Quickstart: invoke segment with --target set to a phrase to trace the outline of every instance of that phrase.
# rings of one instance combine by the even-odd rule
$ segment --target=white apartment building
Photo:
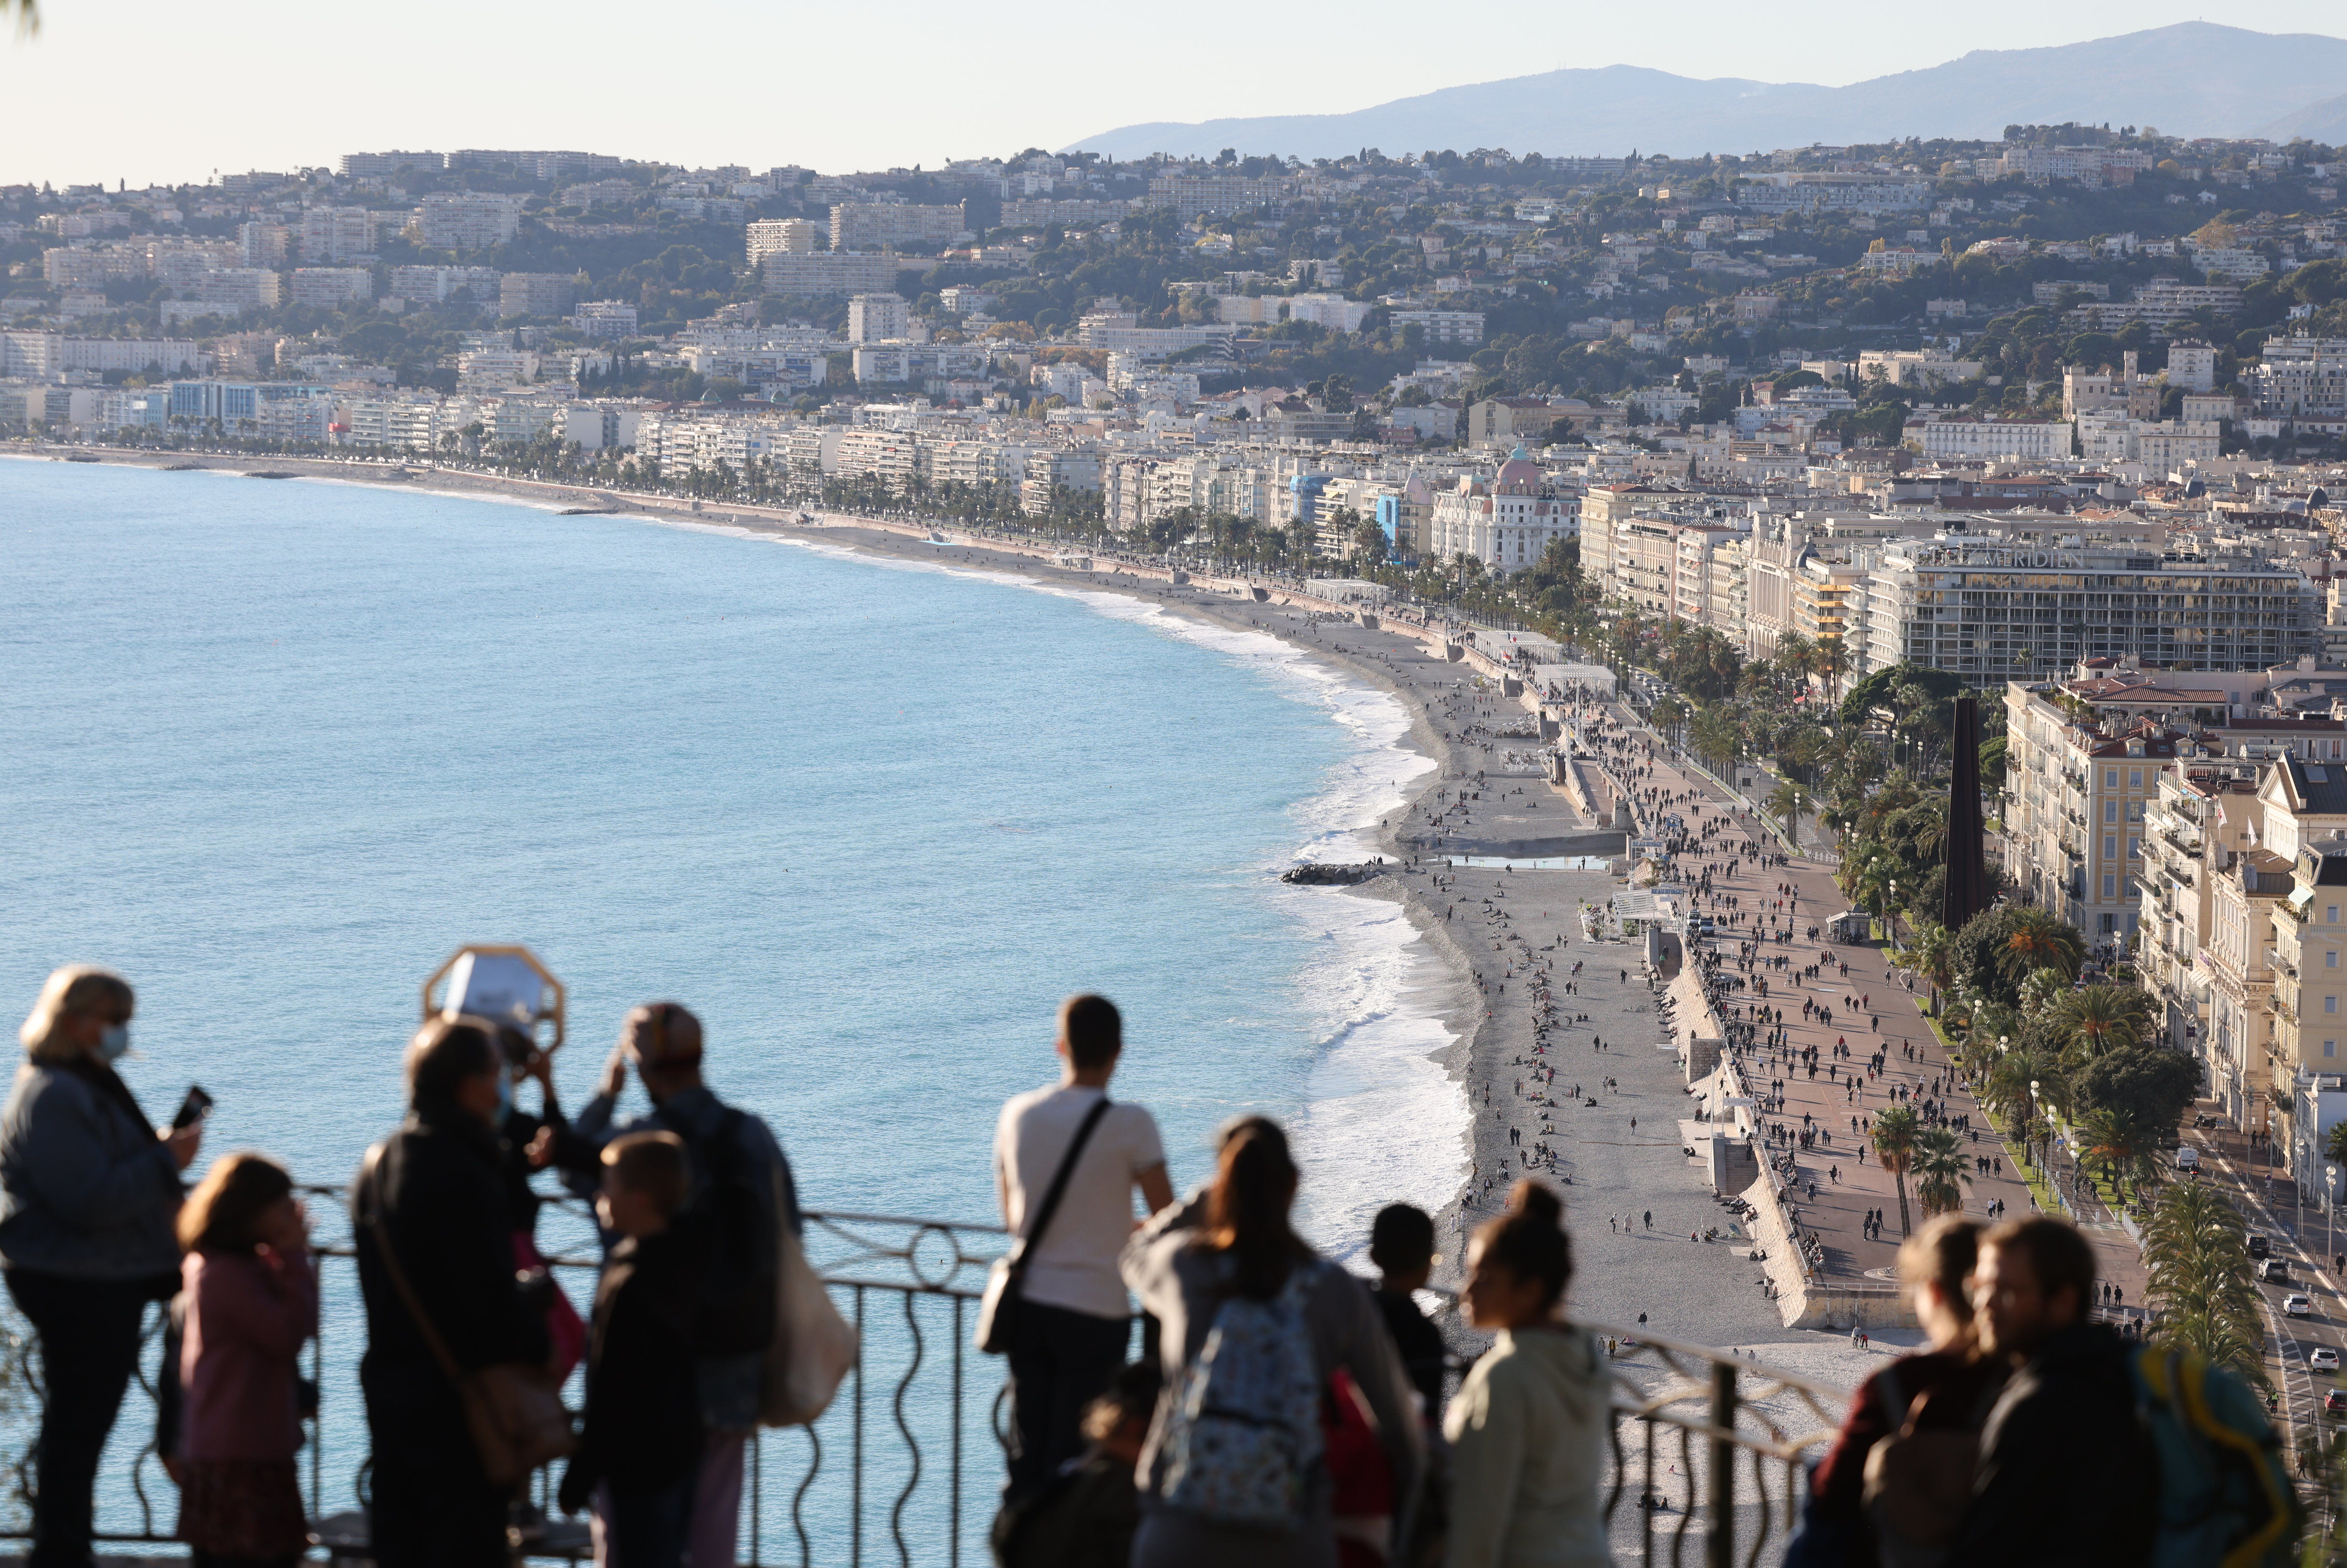
[[[769,294],[815,297],[886,292],[895,288],[901,263],[894,251],[885,250],[876,254],[789,251],[768,253],[762,261],[764,291]]]
[[[846,335],[850,343],[871,344],[908,339],[912,323],[911,310],[907,302],[894,292],[859,293],[850,298]]]
[[[829,244],[828,228],[805,218],[752,221],[745,228],[746,263],[754,270],[770,255],[788,252],[805,253],[824,251]]]
[[[438,249],[468,250],[487,248],[512,240],[518,231],[524,200],[518,196],[466,191],[436,191],[427,193],[415,210],[409,227],[421,244]]]
[[[844,203],[832,206],[830,216],[830,248],[839,251],[890,249],[902,246],[926,250],[948,244],[967,231],[961,206],[874,203]]]
[[[304,267],[292,272],[288,292],[291,302],[338,311],[350,304],[370,302],[374,294],[374,272],[368,268],[323,268]]]
[[[2270,668],[2316,652],[2323,613],[2321,595],[2296,569],[2251,554],[2188,557],[2161,551],[2157,541],[2083,543],[2047,526],[2034,537],[2007,521],[2008,529],[1885,541],[1863,585],[1863,642],[1852,647],[1854,671],[1885,668],[1904,660],[1960,674],[1971,684],[2039,679],[2090,658],[2109,658],[2143,667],[2219,671]]]
[[[376,249],[377,215],[365,208],[308,208],[302,213],[297,235],[301,259],[311,265],[333,265],[374,258]]]
[[[1929,419],[1922,422],[1921,446],[1924,456],[1936,459],[1969,458],[1973,459],[2016,458],[2043,460],[2066,458],[2072,455],[2075,427],[2068,422]]]
[[[571,319],[573,326],[590,340],[620,339],[636,335],[640,313],[636,305],[627,301],[583,301],[575,307]]]
[[[2022,889],[2099,946],[2135,933],[2142,918],[2145,818],[2157,798],[2161,771],[2175,764],[2183,735],[2148,721],[2124,729],[2115,721],[2095,727],[2083,726],[2037,690],[2014,681],[2006,686],[2008,770],[2004,809],[2009,873]]]

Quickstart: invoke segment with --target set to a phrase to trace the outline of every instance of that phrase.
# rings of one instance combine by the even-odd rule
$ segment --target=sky
[[[1972,0],[1959,7],[1815,0],[1793,12],[1741,0],[1676,0],[1665,8],[1538,0],[1487,0],[1462,15],[1400,0],[1296,0],[1257,17],[1130,5],[1010,8],[910,0],[882,6],[743,0],[575,0],[557,7],[416,0],[384,8],[262,0],[204,7],[176,0],[42,0],[38,35],[0,41],[0,182],[202,182],[218,172],[331,166],[345,151],[474,147],[586,150],[696,166],[798,164],[834,173],[1061,148],[1127,123],[1348,110],[1422,92],[1557,68],[1628,64],[1689,75],[1839,85],[1985,50],[2067,44],[2185,20],[2249,21],[2188,0]],[[2265,0],[2253,17],[2260,31],[2347,34],[2340,0]]]

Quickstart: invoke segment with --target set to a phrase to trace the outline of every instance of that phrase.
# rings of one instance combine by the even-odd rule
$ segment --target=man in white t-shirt
[[[1029,1252],[1009,1363],[1013,1413],[1008,1499],[1030,1496],[1083,1449],[1079,1419],[1126,1359],[1132,1307],[1118,1268],[1119,1254],[1137,1224],[1132,1194],[1138,1186],[1152,1214],[1174,1201],[1158,1128],[1149,1112],[1137,1105],[1112,1103],[1092,1131],[1044,1235]],[[1006,1224],[1015,1235],[1025,1235],[1088,1113],[1103,1100],[1122,1050],[1121,1015],[1106,998],[1087,994],[1071,997],[1060,1009],[1055,1050],[1064,1064],[1060,1082],[1012,1098],[1000,1112],[993,1152],[998,1191]]]

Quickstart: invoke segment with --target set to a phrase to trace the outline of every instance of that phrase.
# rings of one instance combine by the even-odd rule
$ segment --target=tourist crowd
[[[997,1123],[993,1170],[1013,1248],[989,1279],[979,1336],[1009,1360],[1010,1467],[993,1545],[1008,1568],[1452,1564],[1459,1568],[1588,1568],[1611,1562],[1603,1498],[1614,1413],[1614,1348],[1563,1315],[1574,1262],[1558,1192],[1527,1177],[1473,1236],[1459,1299],[1464,1322],[1491,1339],[1446,1401],[1446,1343],[1415,1302],[1436,1260],[1432,1220],[1401,1204],[1377,1215],[1366,1283],[1317,1255],[1290,1225],[1299,1173],[1279,1125],[1245,1115],[1221,1132],[1213,1179],[1184,1197],[1173,1190],[1154,1119],[1108,1093],[1122,1049],[1121,1017],[1103,997],[1076,996],[1060,1009],[1058,1081],[1010,1101]],[[746,1438],[758,1425],[808,1418],[837,1383],[803,1392],[821,1334],[793,1331],[823,1295],[796,1249],[801,1220],[790,1165],[770,1130],[705,1085],[701,1023],[673,1002],[635,1008],[593,1100],[566,1118],[545,1056],[520,1030],[466,1014],[435,1018],[406,1048],[407,1117],[367,1153],[350,1195],[367,1340],[360,1369],[371,1443],[370,1525],[374,1560],[396,1568],[505,1563],[514,1511],[534,1470],[559,1461],[559,1505],[590,1517],[598,1563],[641,1568],[734,1563]],[[97,1463],[138,1360],[147,1304],[169,1301],[159,1448],[180,1491],[179,1532],[200,1565],[290,1564],[309,1544],[294,1464],[315,1395],[298,1372],[320,1310],[306,1217],[288,1173],[261,1154],[229,1154],[184,1190],[202,1137],[200,1102],[158,1130],[113,1069],[128,1047],[135,998],[119,976],[79,967],[54,974],[21,1030],[26,1054],[0,1123],[0,1264],[10,1296],[38,1333],[46,1399],[35,1464],[33,1568],[87,1568]],[[2038,1217],[1986,1231],[1951,1216],[1929,1225],[1901,1255],[1931,1345],[1867,1382],[1814,1482],[1794,1560],[1809,1568],[1903,1563],[2148,1563],[2158,1520],[2144,1479],[2161,1473],[2127,1379],[2129,1348],[2091,1321],[2093,1253],[2068,1226]],[[607,1252],[584,1318],[553,1285],[533,1241],[540,1171],[592,1199]],[[633,1074],[651,1110],[622,1122],[615,1106]],[[584,1411],[564,1412],[555,1396],[583,1362]],[[538,1080],[541,1112],[516,1107],[515,1083]]]

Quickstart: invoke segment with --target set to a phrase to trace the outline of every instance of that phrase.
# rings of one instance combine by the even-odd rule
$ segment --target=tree
[[[1389,544],[1383,528],[1373,519],[1363,519],[1355,529],[1352,538],[1353,555],[1356,560],[1374,566],[1382,563],[1387,558]]]
[[[1766,802],[1768,808],[1784,825],[1788,837],[1798,847],[1799,818],[1809,808],[1810,803],[1804,789],[1797,783],[1788,780],[1780,783]]]
[[[2052,968],[2075,979],[2084,962],[2084,941],[2077,930],[2038,906],[2023,906],[2009,911],[2006,921],[2007,936],[1998,966],[2016,983],[2034,968]]]
[[[2138,988],[2096,984],[2061,995],[2049,1010],[2048,1026],[2056,1030],[2074,1057],[2083,1060],[2099,1057],[2117,1049],[2135,1046],[2142,1040],[2149,1020],[2149,997]]]
[[[1911,1107],[1895,1104],[1874,1116],[1870,1139],[1885,1171],[1892,1176],[1900,1207],[1902,1238],[1911,1233],[1911,1222],[1905,1178],[1918,1153],[1919,1119]]]
[[[1953,1129],[1935,1127],[1922,1130],[1916,1135],[1912,1168],[1917,1183],[1917,1196],[1927,1217],[1961,1211],[1963,1201],[1963,1187],[1972,1184],[1971,1155],[1959,1134]]]
[[[2269,1383],[2264,1370],[2262,1314],[2250,1273],[2245,1225],[2239,1214],[2210,1184],[2186,1182],[2167,1188],[2144,1230],[2145,1257],[2150,1267],[2150,1293],[2161,1305],[2161,1338],[2191,1350],[2262,1388]]]
[[[2147,1153],[2174,1144],[2181,1120],[2200,1091],[2201,1067],[2193,1057],[2155,1046],[2133,1043],[2116,1047],[2083,1063],[2068,1080],[2079,1105],[2125,1115],[2143,1132]]]

